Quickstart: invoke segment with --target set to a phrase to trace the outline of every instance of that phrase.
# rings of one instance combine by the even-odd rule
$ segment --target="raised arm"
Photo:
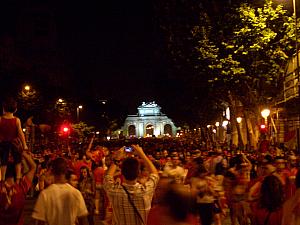
[[[144,161],[145,165],[149,171],[149,172],[154,174],[158,174],[158,171],[154,165],[151,161],[146,155],[143,150],[139,145],[132,145],[132,146],[134,149],[136,154]]]
[[[109,168],[106,175],[113,177],[114,176],[119,164],[121,159],[124,157],[124,147],[120,148],[117,152],[116,151],[113,157],[113,159]]]
[[[91,150],[94,140],[94,136],[95,138],[94,134],[93,137],[92,137],[90,142],[86,151],[86,155],[90,158],[92,158],[92,155]]]

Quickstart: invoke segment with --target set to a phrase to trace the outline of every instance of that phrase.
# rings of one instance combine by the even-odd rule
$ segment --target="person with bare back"
[[[5,181],[5,177],[8,163],[10,161],[10,157],[12,157],[15,166],[16,178],[17,184],[22,176],[21,169],[22,151],[28,149],[23,131],[21,126],[21,122],[19,118],[13,115],[17,110],[17,102],[11,97],[7,97],[3,102],[2,107],[3,105],[3,114],[0,118],[0,154],[1,170],[1,174],[0,181]]]

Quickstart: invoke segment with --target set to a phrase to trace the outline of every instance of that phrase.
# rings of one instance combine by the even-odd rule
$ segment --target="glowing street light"
[[[228,125],[229,121],[228,120],[224,120],[222,123],[222,126],[225,127]]]
[[[240,124],[242,120],[242,118],[241,117],[237,117],[236,120],[238,124]]]
[[[261,116],[265,119],[265,123],[267,123],[267,119],[270,114],[270,109],[263,109],[261,112]]]
[[[220,122],[216,122],[215,125],[217,127],[219,127],[220,126]]]
[[[25,91],[30,91],[31,88],[30,85],[25,85],[24,88]]]
[[[79,123],[79,114],[81,109],[83,109],[83,106],[81,105],[79,105],[76,110],[77,110],[77,120]]]

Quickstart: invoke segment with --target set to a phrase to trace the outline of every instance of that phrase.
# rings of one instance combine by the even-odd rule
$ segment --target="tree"
[[[245,3],[241,4],[232,15],[227,15],[223,21],[225,29],[223,33],[225,34],[221,43],[213,41],[212,34],[208,32],[208,35],[202,35],[202,39],[198,41],[197,49],[199,53],[199,58],[200,62],[205,61],[208,65],[206,69],[210,70],[208,74],[208,80],[215,88],[222,87],[232,96],[226,99],[233,107],[235,103],[232,101],[237,101],[241,102],[245,109],[245,113],[249,113],[257,117],[259,111],[259,107],[263,104],[267,104],[274,100],[281,86],[282,77],[288,57],[292,55],[295,51],[294,20],[281,5],[275,5],[272,0],[266,0],[263,7],[258,7]],[[231,22],[232,26],[225,26]]]
[[[156,61],[163,62],[165,68],[165,82],[160,83],[162,91],[159,96],[169,96],[161,101],[169,115],[176,121],[181,121],[177,125],[189,124],[190,127],[196,127],[206,124],[213,116],[217,114],[216,106],[215,102],[219,100],[217,96],[211,93],[215,92],[207,83],[206,72],[208,71],[203,65],[199,64],[198,58],[198,54],[195,48],[197,44],[198,39],[195,38],[197,31],[193,31],[199,23],[202,25],[198,27],[200,33],[203,26],[213,28],[211,19],[208,14],[214,15],[213,19],[223,14],[219,10],[223,8],[227,3],[221,2],[222,7],[217,7],[217,1],[202,1],[184,0],[180,1],[174,0],[166,0],[162,1],[154,1],[155,19],[157,23],[156,31],[156,35],[160,38],[157,45],[160,59]],[[207,8],[211,10],[209,13],[206,12]],[[170,101],[170,99],[176,99],[176,101]]]
[[[88,126],[86,123],[82,122],[78,122],[80,123],[72,124],[72,126],[73,136],[77,137],[80,142],[83,142],[87,140],[94,131],[95,127],[91,126]]]

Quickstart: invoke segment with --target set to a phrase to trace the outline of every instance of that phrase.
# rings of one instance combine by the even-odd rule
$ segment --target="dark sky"
[[[66,4],[55,4],[58,9],[57,20],[59,23],[59,39],[68,61],[72,68],[75,76],[78,77],[77,84],[82,90],[88,94],[97,95],[101,98],[117,98],[134,105],[139,104],[142,99],[151,100],[155,97],[156,93],[155,80],[159,75],[155,66],[155,60],[153,56],[153,16],[152,7],[149,1],[145,0],[141,1],[107,1],[103,2],[95,1]]]
[[[44,8],[49,8],[52,13],[57,29],[57,49],[62,53],[65,64],[69,67],[72,78],[70,82],[80,97],[85,96],[90,99],[94,98],[119,100],[131,110],[136,108],[143,101],[157,100],[158,93],[157,86],[159,79],[164,73],[161,69],[157,67],[157,59],[154,58],[155,44],[155,38],[153,20],[154,17],[152,4],[150,0],[136,1],[138,0],[126,1],[119,0],[111,1],[57,1],[59,0],[37,1],[32,0],[26,1],[13,0],[0,3],[1,19],[0,25],[7,30],[13,30],[22,8],[28,8],[38,6],[42,4]]]

